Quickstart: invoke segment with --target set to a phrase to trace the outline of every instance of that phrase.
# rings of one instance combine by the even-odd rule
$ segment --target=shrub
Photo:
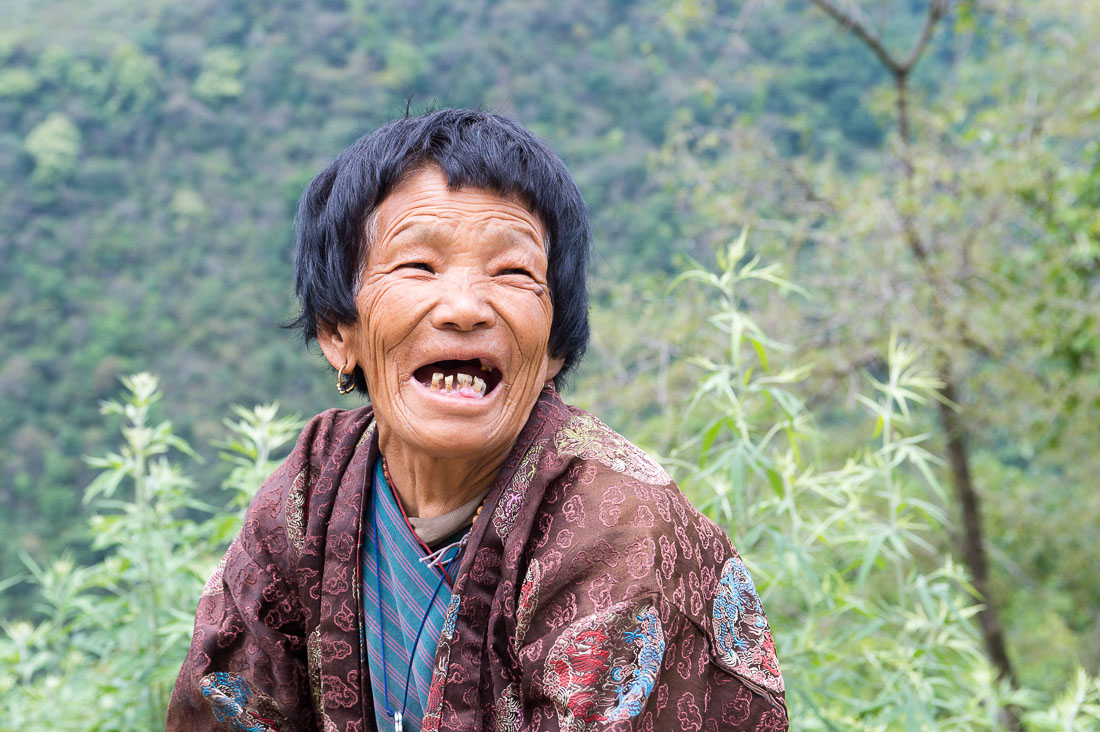
[[[216,507],[195,500],[193,482],[169,456],[198,458],[189,446],[173,433],[170,422],[153,422],[151,408],[161,398],[154,376],[139,374],[122,379],[128,391],[125,400],[103,404],[103,413],[121,415],[123,441],[118,451],[88,461],[102,471],[85,492],[85,500],[97,503],[91,522],[94,548],[103,554],[101,562],[80,568],[65,556],[43,567],[24,556],[30,577],[40,591],[36,619],[3,623],[0,639],[0,730],[109,730],[121,732],[162,729],[169,695],[192,632],[194,610],[205,579],[240,526],[244,505],[277,463],[274,453],[295,437],[301,426],[296,418],[278,418],[275,404],[248,410],[236,408],[237,421],[226,421],[228,432],[221,457],[232,467],[223,485],[229,495],[228,506]]]
[[[891,337],[886,377],[865,376],[870,391],[857,399],[871,428],[865,447],[838,466],[820,465],[814,456],[814,441],[827,439],[792,387],[807,375],[808,366],[777,364],[789,349],[769,339],[753,319],[748,304],[776,288],[788,292],[798,289],[749,253],[745,232],[720,256],[718,273],[696,267],[679,279],[701,284],[713,294],[718,305],[709,322],[725,345],[720,358],[696,358],[704,373],[683,421],[704,426],[682,440],[671,461],[680,466],[682,484],[695,503],[730,532],[757,581],[773,629],[786,683],[792,730],[994,730],[1004,728],[1009,708],[1032,730],[1079,730],[1100,728],[1100,684],[1082,672],[1059,700],[998,682],[973,619],[979,602],[960,563],[943,551],[951,526],[942,506],[948,503],[938,480],[940,462],[923,446],[928,436],[919,432],[922,407],[937,396],[938,383],[915,348]]]

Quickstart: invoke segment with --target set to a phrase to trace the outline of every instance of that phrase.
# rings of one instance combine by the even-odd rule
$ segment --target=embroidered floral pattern
[[[221,595],[224,591],[224,587],[223,580],[228,558],[228,553],[221,558],[215,569],[207,580],[203,590],[201,596],[216,596]]]
[[[356,448],[369,444],[374,435],[375,429],[376,431],[377,421],[372,418],[368,424],[359,440],[356,444]]]
[[[323,732],[337,732],[337,728],[326,712],[324,699],[325,695],[325,678],[322,674],[322,662],[323,656],[322,639],[319,627],[311,633],[306,642],[307,650],[307,662],[311,694],[315,708],[320,716]],[[339,681],[338,677],[328,676],[329,681]]]
[[[422,732],[438,732],[442,722],[442,715],[443,695],[450,655],[450,638],[441,638],[438,649],[424,715],[421,728]]]
[[[612,670],[612,679],[619,684],[615,706],[605,716],[608,721],[625,720],[639,715],[656,683],[664,657],[666,644],[663,630],[655,608],[649,607],[635,615],[638,629],[627,629],[622,637],[626,643],[635,647],[637,654],[632,668],[617,668]]]
[[[441,633],[441,641],[444,640],[450,641],[453,637],[459,608],[461,600],[461,596],[457,594],[453,594],[449,603]]]
[[[541,565],[537,559],[533,559],[529,567],[521,588],[516,610],[516,630],[512,645],[518,654],[530,625],[533,613],[538,601],[539,590],[542,578],[542,570]]]
[[[462,597],[459,593],[454,593],[451,598],[444,620],[439,641],[423,719],[421,727],[422,732],[435,732],[440,729],[442,718],[443,693],[447,678],[447,674],[450,658],[451,644],[454,639],[455,630]]]
[[[549,697],[554,700],[562,732],[586,732],[602,719],[600,708],[604,699],[602,683],[615,662],[611,655],[610,613],[585,618],[566,629],[555,642],[546,658],[544,674],[544,683]]]
[[[322,651],[320,629],[318,628],[311,633],[307,640],[307,663],[310,685],[310,689],[315,708],[323,711],[323,692],[321,676]]]
[[[784,684],[776,656],[773,639],[757,593],[748,570],[742,560],[736,555],[725,561],[717,588],[713,606],[713,624],[716,650],[719,662],[729,670],[773,692],[783,692]]]
[[[512,479],[500,498],[493,516],[493,524],[502,540],[506,540],[519,515],[524,503],[527,491],[535,474],[541,454],[543,449],[541,445],[534,445],[524,456],[514,474]]]
[[[304,515],[307,493],[311,491],[318,475],[308,462],[296,476],[288,493],[284,509],[286,534],[296,553],[300,555],[304,546],[305,526],[305,520]]]
[[[515,682],[511,682],[505,688],[494,705],[494,711],[495,723],[494,728],[495,732],[518,732],[520,728],[521,714],[521,704],[517,687]]]
[[[587,732],[600,722],[625,720],[640,714],[656,682],[664,656],[665,646],[664,633],[655,609],[651,605],[636,609],[627,603],[619,603],[601,613],[584,618],[567,628],[557,639],[547,655],[544,672],[544,682],[548,696],[554,700],[562,732]]]
[[[634,445],[592,415],[572,415],[558,432],[555,439],[556,448],[559,453],[597,461],[617,472],[650,484],[664,485],[672,481],[666,471],[643,451]]]

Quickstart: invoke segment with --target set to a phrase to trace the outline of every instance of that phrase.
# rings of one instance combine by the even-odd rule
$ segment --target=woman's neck
[[[387,439],[383,431],[380,436],[380,449],[385,461],[391,486],[397,493],[408,516],[423,518],[435,517],[457,509],[485,491],[496,478],[510,450],[502,451],[498,454],[483,454],[469,458],[428,456],[421,451]]]

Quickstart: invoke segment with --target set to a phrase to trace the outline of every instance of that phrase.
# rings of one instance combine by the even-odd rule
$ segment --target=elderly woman
[[[768,624],[746,568],[722,530],[695,510],[660,466],[596,418],[561,401],[555,387],[578,361],[588,340],[586,273],[590,229],[583,199],[560,159],[510,118],[467,111],[445,110],[393,122],[356,142],[312,182],[302,199],[298,221],[297,285],[304,336],[315,340],[336,372],[339,393],[365,392],[371,406],[325,412],[310,421],[289,457],[256,495],[240,533],[209,581],[199,602],[192,645],[175,687],[168,717],[170,730],[641,730],[786,730],[783,684]]]

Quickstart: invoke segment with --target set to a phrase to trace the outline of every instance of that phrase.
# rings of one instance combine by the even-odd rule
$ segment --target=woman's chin
[[[393,430],[393,442],[418,455],[436,459],[467,461],[476,461],[483,458],[489,460],[500,457],[500,453],[510,448],[517,435],[502,436],[490,430],[480,429],[480,425],[458,424],[440,420],[429,423],[422,423],[407,432],[400,430]]]
[[[488,458],[510,448],[526,421],[527,415],[505,414],[504,410],[513,411],[517,405],[504,398],[503,389],[498,388],[484,396],[470,396],[459,393],[441,393],[414,383],[408,384],[400,390],[399,398],[402,404],[389,404],[387,409],[377,410],[383,433],[390,432],[390,443],[399,443],[430,457],[468,460],[483,455]],[[386,420],[386,412],[393,416],[392,420]]]

